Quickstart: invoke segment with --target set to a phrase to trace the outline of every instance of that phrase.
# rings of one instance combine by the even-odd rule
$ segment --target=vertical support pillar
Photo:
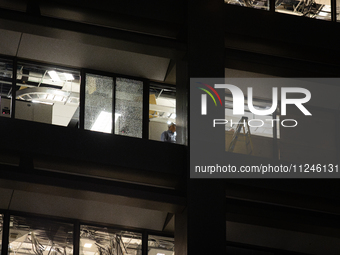
[[[187,253],[187,243],[188,239],[187,230],[187,211],[186,209],[183,213],[179,213],[175,214],[175,254],[178,255],[186,255]]]
[[[226,254],[226,205],[224,181],[217,179],[189,179],[187,187],[188,206],[187,215],[187,248],[188,254]],[[188,0],[188,70],[189,78],[225,78],[225,45],[224,14],[225,4],[223,0]],[[199,128],[190,126],[190,129]],[[190,132],[189,134],[189,146],[190,144]],[[225,112],[222,108],[220,112]],[[212,136],[217,134],[208,134]]]

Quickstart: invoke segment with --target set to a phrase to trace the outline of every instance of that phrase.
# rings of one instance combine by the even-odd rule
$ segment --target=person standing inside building
[[[168,130],[163,132],[161,135],[161,141],[165,142],[176,143],[176,124],[172,122],[168,126]]]

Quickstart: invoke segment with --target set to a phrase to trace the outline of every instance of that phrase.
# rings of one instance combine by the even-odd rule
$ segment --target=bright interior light
[[[61,80],[58,75],[56,71],[48,71],[49,76],[50,76],[53,81],[61,81]]]
[[[38,103],[42,104],[53,105],[53,103],[49,102],[44,102],[37,100],[32,100],[32,103]]]
[[[63,73],[67,81],[68,80],[74,80],[74,78],[72,74],[67,73]]]
[[[111,133],[112,121],[112,113],[103,111],[101,111],[94,124],[91,129],[91,130],[96,131],[108,133]]]
[[[117,120],[121,115],[122,114],[115,113],[115,123]]]
[[[47,99],[49,100],[53,100],[54,96],[53,94],[48,94]]]
[[[86,248],[91,248],[92,244],[93,243],[85,243],[84,246]]]
[[[91,130],[96,131],[108,133],[111,133],[112,123],[112,113],[103,111],[101,111],[94,124],[91,129]],[[117,120],[121,114],[116,113],[115,116],[115,121],[117,121]]]
[[[176,119],[176,115],[177,117],[176,113],[172,113],[171,116],[171,118]]]
[[[171,123],[171,121],[167,121],[167,124],[170,125]]]
[[[55,101],[59,101],[62,102],[64,98],[63,96],[56,95],[54,98]]]
[[[158,253],[155,255],[166,255],[163,253]]]

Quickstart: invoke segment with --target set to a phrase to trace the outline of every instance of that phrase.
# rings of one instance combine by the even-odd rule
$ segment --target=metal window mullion
[[[269,11],[271,12],[275,12],[275,4],[276,0],[269,0]]]
[[[80,223],[77,219],[74,223],[73,228],[73,255],[78,255],[80,254],[79,249],[80,251]]]
[[[336,12],[337,3],[335,2],[338,0],[331,0],[331,21],[335,22],[337,21]]]
[[[148,139],[149,137],[149,92],[150,84],[149,80],[144,80],[143,83],[143,96],[142,115],[143,113],[142,120],[142,138],[144,139]]]
[[[12,81],[12,93],[11,108],[10,115],[11,113],[11,118],[13,119],[15,118],[15,114],[16,98],[16,90],[17,72],[17,58],[14,58],[13,62],[12,73],[13,76]]]
[[[112,132],[110,133],[115,134],[115,116],[116,100],[115,96],[116,94],[116,83],[117,77],[115,76],[113,77],[113,81],[112,98]]]
[[[148,233],[145,231],[143,231],[142,236],[142,255],[148,255]]]
[[[9,211],[6,211],[3,216],[3,225],[2,236],[1,255],[6,255],[10,252],[8,252],[9,240],[9,236],[10,220],[10,216]]]
[[[79,129],[82,129],[83,131],[85,124],[85,95],[86,77],[86,73],[84,69],[81,69],[81,76],[80,93],[80,100],[79,105],[80,109],[79,114]]]

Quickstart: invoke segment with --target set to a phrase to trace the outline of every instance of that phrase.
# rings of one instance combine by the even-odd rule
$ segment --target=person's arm
[[[161,141],[165,142],[169,142],[169,136],[167,131],[164,131],[161,135]]]

